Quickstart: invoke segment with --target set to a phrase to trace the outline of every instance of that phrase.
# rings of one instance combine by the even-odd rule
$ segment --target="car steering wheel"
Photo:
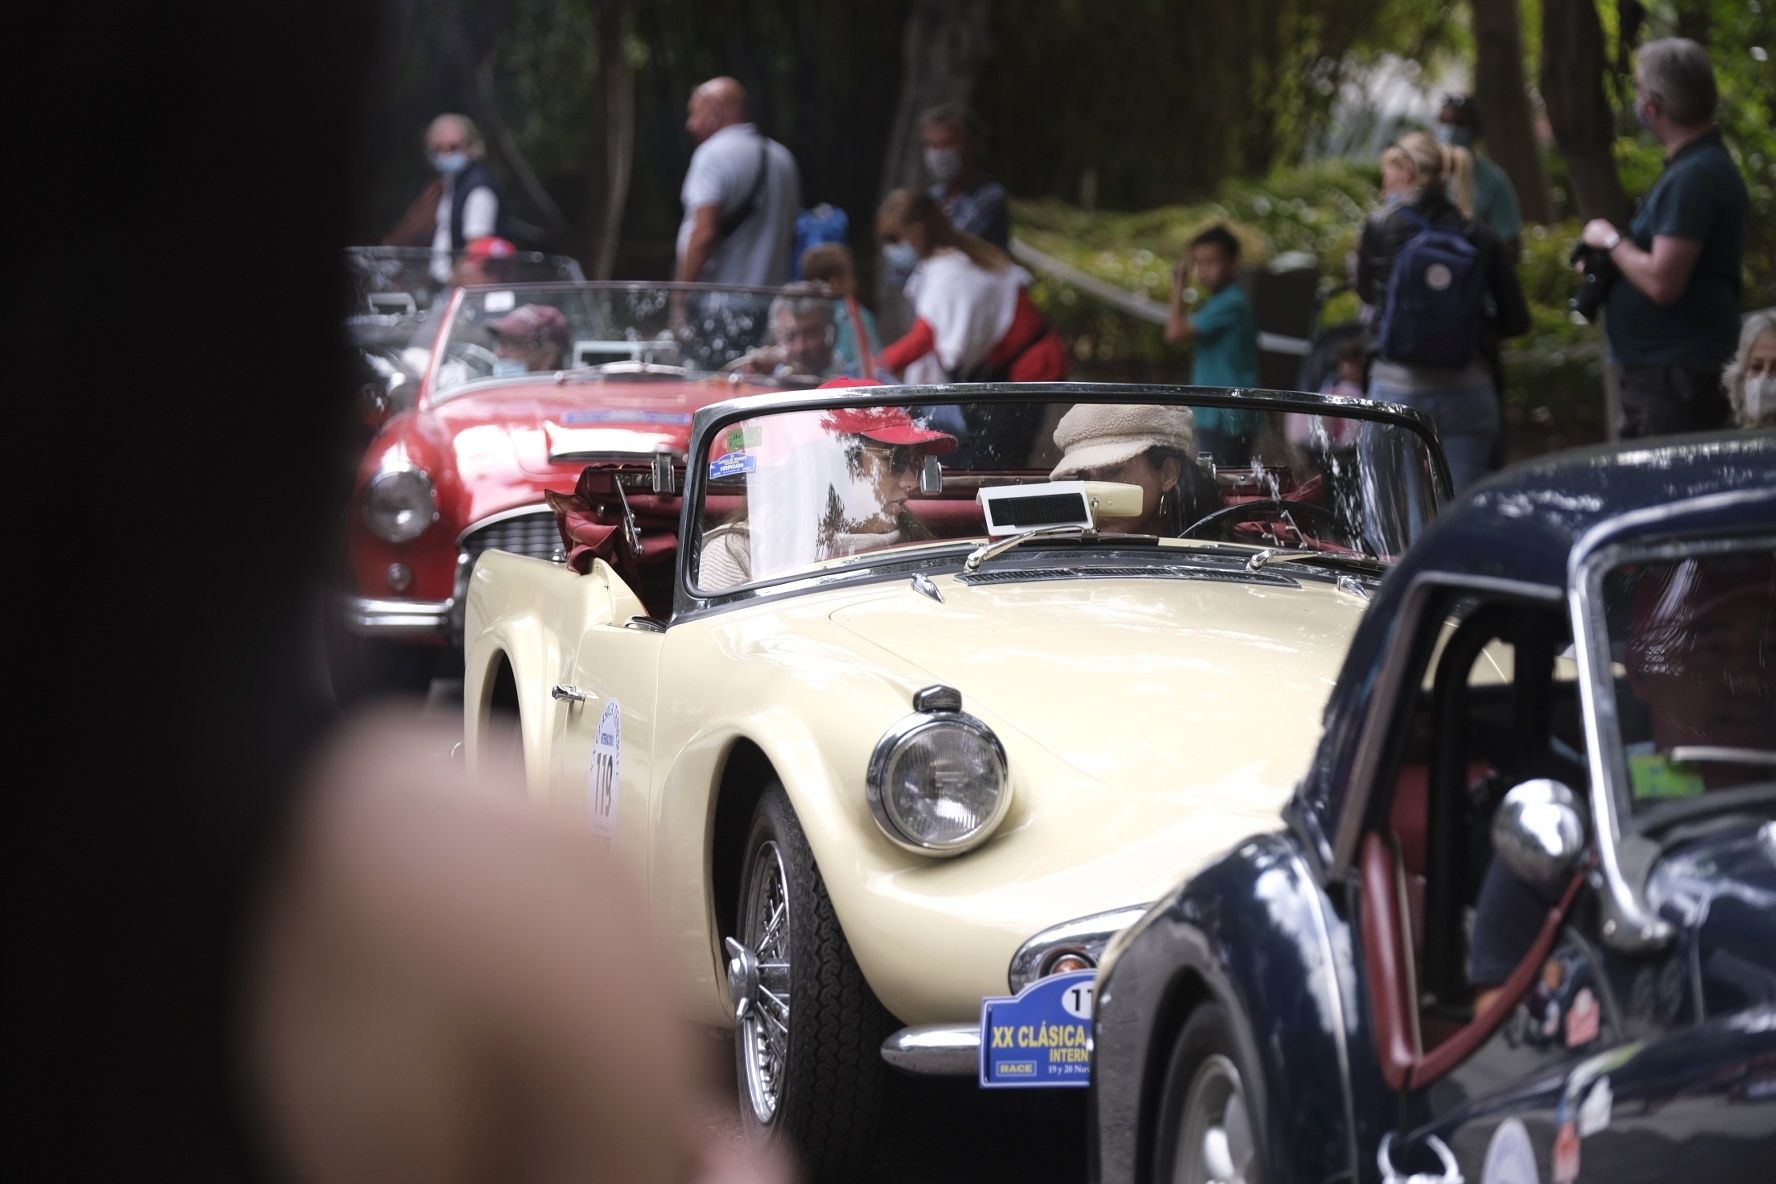
[[[1332,539],[1351,540],[1351,531],[1333,512],[1311,503],[1272,498],[1265,498],[1236,503],[1209,513],[1181,533],[1182,538],[1209,538],[1232,542],[1246,541],[1235,537],[1230,528],[1245,521],[1294,519],[1304,516],[1330,527]],[[1205,528],[1213,528],[1213,534],[1203,534]],[[1297,534],[1306,534],[1296,525]]]

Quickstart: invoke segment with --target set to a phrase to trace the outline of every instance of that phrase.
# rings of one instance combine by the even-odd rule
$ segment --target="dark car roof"
[[[1326,730],[1297,804],[1324,818],[1338,807],[1360,727],[1409,589],[1428,578],[1465,582],[1506,581],[1563,598],[1575,553],[1592,549],[1602,539],[1642,538],[1677,532],[1776,526],[1776,432],[1740,431],[1643,440],[1564,451],[1515,466],[1475,486],[1465,497],[1451,505],[1387,574],[1359,626],[1326,709]],[[1735,504],[1693,503],[1716,495],[1762,493],[1752,505],[1741,499],[1721,499]]]

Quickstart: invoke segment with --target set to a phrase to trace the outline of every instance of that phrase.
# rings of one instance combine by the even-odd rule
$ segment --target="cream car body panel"
[[[1324,578],[1270,583],[1149,576],[976,585],[937,575],[941,604],[898,579],[758,600],[678,621],[663,633],[624,625],[641,607],[602,562],[586,577],[525,557],[486,553],[469,583],[466,753],[474,768],[498,662],[514,670],[531,792],[585,809],[594,732],[607,701],[622,704],[616,850],[646,878],[658,936],[687,979],[696,1019],[731,1025],[713,895],[738,886],[709,884],[716,798],[729,756],[743,741],[761,749],[792,801],[850,945],[875,994],[904,1024],[973,1022],[983,996],[1005,992],[1011,955],[1035,932],[1070,918],[1149,901],[1243,836],[1272,825],[1310,756],[1317,723],[1365,601]],[[1006,819],[980,847],[948,860],[909,853],[882,835],[864,798],[868,756],[886,729],[911,712],[912,693],[936,682],[959,689],[965,709],[993,728],[1007,752],[1012,798]],[[581,704],[549,696],[557,683],[598,695]]]

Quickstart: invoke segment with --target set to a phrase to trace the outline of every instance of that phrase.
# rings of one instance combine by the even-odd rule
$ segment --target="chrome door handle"
[[[569,684],[557,683],[551,688],[551,697],[556,700],[583,703],[590,697],[589,693]]]

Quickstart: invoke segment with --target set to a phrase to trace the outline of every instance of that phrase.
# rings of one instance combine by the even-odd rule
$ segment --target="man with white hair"
[[[747,95],[735,78],[718,77],[696,87],[689,101],[686,128],[697,141],[681,191],[684,213],[677,241],[676,280],[762,286],[779,286],[789,279],[795,218],[800,204],[799,172],[789,149],[763,135],[747,116]]]
[[[1644,199],[1626,236],[1604,219],[1593,219],[1583,230],[1584,243],[1609,255],[1621,277],[1608,291],[1606,324],[1611,360],[1620,365],[1623,438],[1724,428],[1730,415],[1720,376],[1736,349],[1748,198],[1745,183],[1722,141],[1714,116],[1719,94],[1707,53],[1692,40],[1671,38],[1646,43],[1637,55],[1635,112],[1666,152],[1664,173]]]
[[[447,113],[434,118],[425,135],[425,154],[440,178],[434,185],[437,191],[431,240],[433,251],[432,274],[441,284],[450,280],[453,254],[463,252],[469,243],[488,236],[507,237],[504,203],[498,185],[483,162],[484,142],[475,124],[465,115]]]

